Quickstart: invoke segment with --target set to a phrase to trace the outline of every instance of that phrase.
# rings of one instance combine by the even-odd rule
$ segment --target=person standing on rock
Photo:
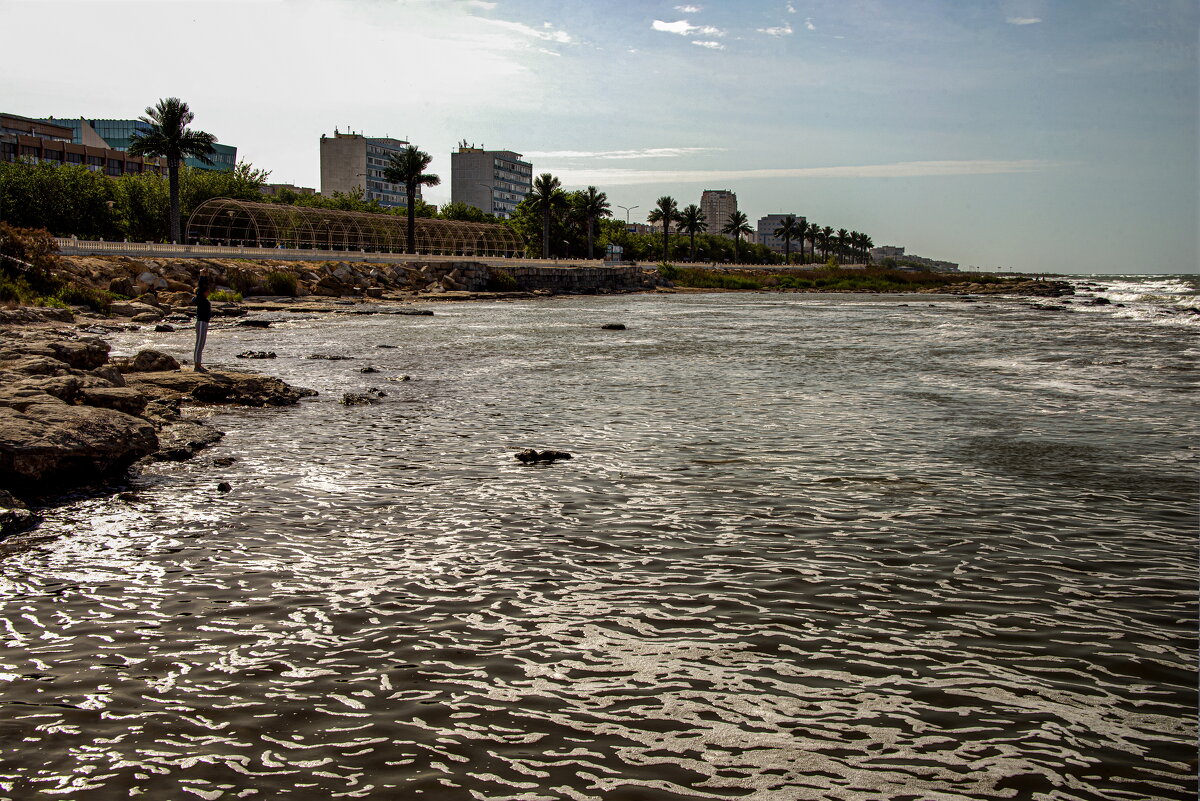
[[[208,372],[202,365],[202,355],[211,318],[211,304],[207,296],[209,291],[208,275],[202,271],[199,276],[194,303],[196,307],[196,337],[194,353],[194,372]]]

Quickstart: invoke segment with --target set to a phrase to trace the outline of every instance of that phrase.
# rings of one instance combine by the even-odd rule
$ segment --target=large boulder
[[[158,449],[158,442],[154,427],[147,421],[118,411],[87,406],[71,406],[64,403],[33,404],[22,411],[9,407],[0,407],[0,485],[17,489],[23,488],[42,494],[60,491],[71,484],[98,479],[122,469]]]
[[[230,403],[249,406],[278,406],[295,404],[301,398],[316,395],[314,391],[290,386],[279,379],[263,375],[222,371],[202,373],[174,371],[127,374],[128,384],[152,396],[182,398],[186,396],[203,403]]]

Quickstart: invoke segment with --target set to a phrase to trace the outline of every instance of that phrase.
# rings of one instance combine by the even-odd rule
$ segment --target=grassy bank
[[[106,312],[117,295],[57,277],[55,273],[61,267],[54,242],[44,230],[16,228],[0,222],[0,305],[13,306],[17,305],[68,308],[73,305],[85,306],[97,311]]]
[[[969,281],[978,284],[993,284],[1016,283],[1021,278],[1003,278],[987,275],[905,271],[880,267],[868,267],[864,269],[848,269],[837,267],[822,267],[810,270],[794,270],[776,272],[754,270],[718,269],[661,265],[658,271],[678,286],[711,289],[750,290],[782,290],[828,292],[872,292],[901,293],[940,288]]]

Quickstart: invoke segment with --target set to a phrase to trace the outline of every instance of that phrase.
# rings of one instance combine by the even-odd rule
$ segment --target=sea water
[[[218,368],[258,367],[322,394],[293,408],[196,412],[229,433],[192,462],[148,466],[113,493],[71,498],[46,510],[41,528],[0,543],[0,798],[685,799],[1130,799],[1196,798],[1197,334],[1194,279],[1102,277],[1070,301],[899,296],[764,294],[647,295],[436,304],[434,317],[271,314],[269,330],[216,325],[205,360]],[[118,334],[116,353],[154,347],[185,357],[191,332]],[[512,457],[524,447],[570,451],[573,459],[527,467]],[[342,394],[374,391],[378,404],[346,407]],[[277,352],[269,363],[235,358],[250,349]]]

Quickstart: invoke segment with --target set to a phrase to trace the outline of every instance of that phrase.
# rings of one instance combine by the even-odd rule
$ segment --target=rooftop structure
[[[521,154],[505,150],[487,150],[467,144],[464,140],[451,156],[451,202],[461,202],[497,216],[507,218],[513,214],[517,206],[532,190],[532,164],[521,159]]]
[[[398,155],[409,145],[408,141],[384,137],[368,137],[354,133],[341,133],[336,130],[332,138],[323,134],[320,141],[321,195],[330,195],[336,192],[350,194],[362,189],[364,200],[376,200],[384,207],[407,207],[406,186],[384,180],[384,171],[388,166],[392,155]],[[421,200],[421,187],[417,185],[415,197]]]
[[[721,233],[722,228],[728,223],[731,215],[737,211],[737,198],[735,193],[729,190],[704,190],[700,202],[700,207],[705,216],[708,227],[708,233],[730,237]]]

